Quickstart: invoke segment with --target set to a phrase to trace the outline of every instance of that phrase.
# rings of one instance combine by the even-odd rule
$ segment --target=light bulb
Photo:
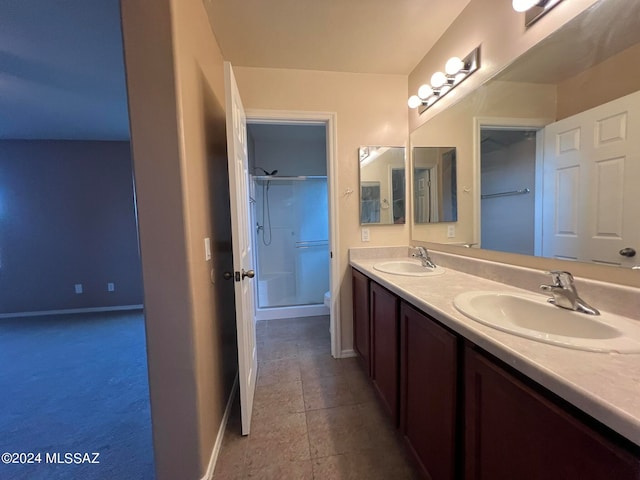
[[[458,73],[464,66],[463,62],[460,58],[456,57],[451,57],[447,62],[445,66],[445,72],[449,75],[454,75]]]
[[[409,108],[415,109],[416,108],[422,104],[422,100],[416,95],[412,95],[408,100],[408,104]]]
[[[431,96],[427,101],[427,106],[431,106],[433,104],[437,101],[439,97],[434,95],[435,96]]]
[[[425,84],[421,86],[420,86],[418,90],[418,97],[423,100],[428,98],[433,95],[434,92],[430,85]]]
[[[451,88],[451,86],[449,85],[445,85],[441,87],[440,92],[440,96],[444,96]]]
[[[454,79],[454,85],[456,85],[462,81],[466,76],[466,74],[461,72],[456,75]]]
[[[431,80],[431,84],[433,88],[439,88],[443,86],[447,81],[446,75],[441,72],[437,72],[432,75]]]
[[[528,10],[539,3],[541,2],[538,0],[512,0],[512,5],[515,11],[520,12],[524,12]]]

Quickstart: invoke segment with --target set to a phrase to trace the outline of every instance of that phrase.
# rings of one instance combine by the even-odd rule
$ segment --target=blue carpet
[[[40,463],[28,464],[0,464],[0,480],[32,480],[80,479],[85,480],[155,479],[147,373],[145,332],[142,312],[137,312],[108,313],[5,319],[0,320],[0,455],[6,452],[32,452],[41,454]],[[66,462],[64,453],[99,453],[98,463],[79,463],[87,458],[71,459],[73,463],[52,463],[59,453],[61,462]]]

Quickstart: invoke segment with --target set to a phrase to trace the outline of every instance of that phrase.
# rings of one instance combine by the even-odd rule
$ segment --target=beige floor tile
[[[325,377],[339,375],[343,372],[341,361],[325,354],[325,355],[313,355],[299,357],[299,365],[301,377],[303,381]]]
[[[258,418],[252,422],[252,429],[247,447],[245,465],[248,471],[253,471],[275,465],[290,462],[309,460],[310,456],[305,414],[291,414],[270,418]]]
[[[268,340],[260,341],[257,345],[259,362],[289,358],[293,358],[298,356],[298,344],[293,340],[266,339]]]
[[[224,474],[228,476],[219,478],[237,478],[232,475],[240,475],[244,474],[245,456],[248,443],[248,439],[240,434],[240,430],[239,425],[227,425],[219,456],[215,468],[215,474],[220,476]]]
[[[312,458],[327,456],[358,451],[368,447],[370,441],[369,434],[357,404],[338,407],[311,411],[307,411],[307,420],[310,446]]]
[[[362,451],[313,459],[314,480],[413,480],[418,478],[411,466],[402,459],[392,458],[384,450],[366,450]]]
[[[340,375],[336,376],[313,378],[303,381],[304,407],[307,410],[315,410],[325,408],[329,408],[357,403],[356,398],[352,392],[347,379]]]
[[[274,463],[268,466],[253,470],[246,471],[246,478],[261,480],[313,480],[313,470],[311,460],[302,460],[304,461],[282,462]]]
[[[261,362],[259,364],[257,381],[257,385],[260,386],[276,383],[282,383],[299,381],[301,379],[300,375],[300,371],[297,358],[287,358],[289,359],[272,360]]]
[[[259,366],[250,437],[241,437],[238,401],[231,415],[214,475],[214,480],[264,479],[293,480],[389,479],[402,480],[416,478],[404,451],[400,437],[380,406],[368,378],[355,358],[335,360],[330,356],[329,316],[311,318],[262,321],[257,323],[258,356]]]
[[[275,383],[262,385],[256,389],[254,397],[253,418],[264,417],[273,417],[285,414],[304,412],[305,407],[303,397],[302,383],[298,381],[291,382]]]

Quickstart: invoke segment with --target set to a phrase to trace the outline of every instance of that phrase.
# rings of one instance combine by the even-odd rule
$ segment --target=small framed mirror
[[[405,224],[406,206],[406,184],[405,147],[369,146],[359,147],[360,195],[360,224],[365,225],[378,224],[382,225]]]
[[[456,147],[413,147],[412,151],[413,167],[413,181],[414,223],[419,224],[457,221],[457,200]]]

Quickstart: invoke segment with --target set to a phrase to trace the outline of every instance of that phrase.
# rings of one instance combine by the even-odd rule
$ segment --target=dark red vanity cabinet
[[[432,319],[406,303],[402,302],[400,311],[401,339],[400,345],[401,363],[401,387],[400,424],[402,433],[409,449],[425,477],[434,480],[453,480],[456,476],[457,432],[458,382],[458,338]]]
[[[353,327],[354,349],[359,356],[367,375],[370,375],[371,368],[370,353],[370,336],[371,332],[370,327],[369,300],[369,289],[370,279],[358,271],[352,268],[353,315]]]
[[[610,480],[640,480],[640,459],[583,423],[541,394],[471,347],[466,347],[465,355],[465,479],[470,480],[545,480],[549,479]]]
[[[399,362],[399,324],[398,320],[399,308],[399,300],[397,296],[375,282],[370,282],[371,350],[371,378],[374,386],[385,408],[396,426],[398,425]]]

